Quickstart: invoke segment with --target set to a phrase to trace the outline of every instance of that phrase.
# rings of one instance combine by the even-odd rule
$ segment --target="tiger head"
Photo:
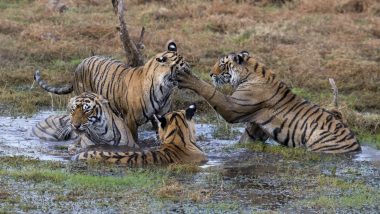
[[[161,142],[170,142],[179,143],[174,139],[180,139],[183,141],[187,142],[189,141],[195,143],[195,124],[193,118],[196,111],[195,105],[191,105],[185,110],[176,111],[168,113],[163,116],[154,115],[154,116],[159,126],[158,131],[159,138]]]
[[[173,87],[177,84],[176,79],[176,73],[183,71],[190,72],[190,66],[184,59],[177,51],[177,46],[175,42],[169,41],[167,45],[167,51],[157,54],[148,61],[145,65],[145,69],[151,69],[154,74],[159,82],[165,83],[161,85],[164,85],[168,87]]]
[[[238,54],[234,53],[229,54],[221,57],[217,63],[215,64],[210,72],[214,85],[217,86],[225,84],[230,84],[236,87],[238,85],[244,80],[243,78],[247,76],[248,70],[245,65],[247,61],[248,61],[250,57],[248,51],[243,51]]]
[[[70,122],[73,129],[77,132],[83,132],[96,123],[101,121],[101,117],[103,113],[102,109],[103,105],[108,104],[108,100],[106,100],[103,96],[93,93],[85,92],[81,94],[70,99],[68,106],[68,108],[70,111]]]

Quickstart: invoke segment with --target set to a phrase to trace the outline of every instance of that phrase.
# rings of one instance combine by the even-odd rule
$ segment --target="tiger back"
[[[94,56],[83,60],[77,67],[74,73],[72,83],[62,87],[54,87],[47,84],[41,77],[38,71],[35,74],[35,79],[40,86],[49,92],[57,94],[66,94],[74,91],[76,95],[87,91],[96,93],[105,97],[109,102],[114,113],[122,117],[134,136],[136,141],[138,137],[137,128],[148,121],[153,119],[153,114],[163,114],[169,111],[171,104],[171,96],[176,85],[175,77],[177,72],[186,70],[189,71],[189,65],[177,51],[177,45],[173,42],[169,42],[167,48],[167,50],[152,57],[143,66],[137,67],[130,67],[123,63],[106,57]]]
[[[193,105],[185,110],[170,112],[163,116],[157,116],[156,119],[159,125],[159,129],[158,132],[161,143],[160,147],[156,149],[132,152],[112,152],[92,150],[80,153],[73,158],[75,160],[95,160],[125,165],[132,167],[138,167],[150,165],[165,165],[175,163],[202,163],[207,161],[207,158],[204,152],[195,144],[195,125],[193,119],[192,119],[196,110],[195,106]]]

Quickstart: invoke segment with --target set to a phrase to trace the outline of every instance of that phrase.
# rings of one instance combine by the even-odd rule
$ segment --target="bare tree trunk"
[[[144,48],[143,41],[144,31],[145,33],[145,28],[143,27],[141,32],[139,41],[136,45],[132,40],[129,35],[124,16],[124,0],[112,0],[112,2],[114,9],[115,14],[117,14],[119,19],[120,27],[119,34],[120,32],[120,37],[126,57],[128,61],[127,65],[128,64],[132,67],[143,66],[144,62],[143,56],[140,50]]]
[[[333,78],[329,78],[329,82],[332,88],[333,92],[333,104],[336,109],[338,109],[338,89]]]

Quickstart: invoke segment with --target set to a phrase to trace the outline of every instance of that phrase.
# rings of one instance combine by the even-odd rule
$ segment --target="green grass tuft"
[[[279,145],[270,145],[260,142],[251,142],[249,143],[241,144],[237,144],[235,145],[239,148],[245,148],[254,151],[258,152],[262,152],[274,154],[278,154],[282,156],[286,159],[293,160],[300,160],[315,161],[330,160],[335,157],[335,155],[329,154],[325,154],[310,152],[303,148],[291,148]]]

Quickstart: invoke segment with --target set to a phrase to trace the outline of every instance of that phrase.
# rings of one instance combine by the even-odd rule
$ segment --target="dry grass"
[[[203,202],[210,198],[212,192],[208,190],[204,189],[191,189],[188,187],[184,186],[178,182],[176,181],[172,181],[164,185],[156,191],[156,195],[160,198],[162,199],[171,200],[176,202],[180,201],[189,200],[195,202]]]
[[[175,182],[165,185],[157,190],[156,193],[157,196],[163,199],[169,199],[175,201],[179,201],[181,196],[182,195],[184,191],[184,187],[180,184],[178,182]]]
[[[348,105],[351,110],[380,113],[380,2],[373,0],[341,0],[245,1],[150,1],[132,0],[127,2],[126,18],[132,35],[138,37],[141,26],[146,26],[145,51],[147,57],[163,50],[165,43],[172,38],[176,39],[180,51],[191,63],[194,71],[203,78],[209,80],[207,73],[210,67],[220,55],[232,51],[248,50],[278,74],[278,76],[293,87],[305,89],[314,94],[329,93],[328,77],[334,78],[342,96],[347,98]],[[116,28],[118,24],[110,2],[94,0],[64,1],[68,9],[62,13],[49,9],[48,0],[25,0],[11,1],[7,0],[0,3],[0,72],[0,103],[15,106],[18,112],[22,113],[35,111],[39,108],[50,105],[50,97],[39,89],[29,90],[34,71],[40,69],[48,81],[56,84],[69,81],[71,72],[80,60],[89,56],[92,50],[97,54],[112,56],[123,60],[123,53]],[[202,111],[211,109],[200,98],[186,91],[179,91],[176,97],[175,108],[181,108],[193,101],[202,103]],[[28,107],[21,107],[24,97],[33,97],[36,101],[29,100]]]

